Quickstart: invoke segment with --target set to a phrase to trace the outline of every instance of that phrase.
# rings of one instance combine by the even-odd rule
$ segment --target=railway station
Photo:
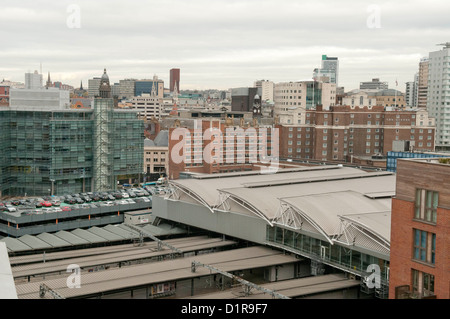
[[[345,299],[386,298],[389,271],[390,201],[395,191],[395,175],[385,172],[369,172],[337,165],[282,169],[272,174],[263,174],[257,171],[208,175],[192,175],[188,178],[170,182],[167,192],[153,196],[151,217],[147,223],[132,222],[139,212],[122,223],[17,237],[6,237],[1,240],[7,247],[11,267],[10,276],[14,281],[18,299],[50,298],[119,298],[123,299],[176,298],[235,299],[258,298],[334,298]],[[367,268],[374,265],[379,266],[382,285],[376,289],[370,289],[364,283],[368,275]],[[80,280],[76,290],[69,285],[69,278]]]

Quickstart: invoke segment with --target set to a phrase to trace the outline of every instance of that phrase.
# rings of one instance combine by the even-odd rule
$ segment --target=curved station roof
[[[395,174],[388,172],[368,172],[353,168],[338,165],[334,166],[317,166],[288,169],[280,169],[276,173],[268,174],[257,171],[234,173],[199,175],[193,175],[193,178],[170,181],[173,191],[169,198],[177,200],[196,202],[205,206],[213,213],[217,211],[227,211],[258,216],[271,225],[279,225],[287,228],[318,233],[331,243],[338,242],[349,244],[356,244],[385,253],[389,252],[391,212],[391,198],[395,193]]]

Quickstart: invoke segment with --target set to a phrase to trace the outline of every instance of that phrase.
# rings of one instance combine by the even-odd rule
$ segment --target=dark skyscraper
[[[174,68],[170,70],[170,92],[173,92],[176,84],[177,90],[179,94],[180,90],[180,69],[176,68]]]

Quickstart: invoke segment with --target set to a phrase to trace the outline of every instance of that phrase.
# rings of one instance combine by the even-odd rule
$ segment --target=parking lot
[[[111,206],[144,202],[151,202],[154,194],[165,194],[168,190],[166,186],[150,186],[123,188],[119,190],[100,192],[91,192],[53,196],[32,197],[8,200],[0,202],[0,210],[6,213],[35,214],[58,212],[65,212],[73,210],[96,208],[104,206]]]

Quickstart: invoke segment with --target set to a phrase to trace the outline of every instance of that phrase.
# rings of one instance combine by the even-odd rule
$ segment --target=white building
[[[436,146],[450,146],[450,42],[446,42],[441,50],[429,53],[428,74],[428,84],[427,107],[429,115],[436,119]]]
[[[324,110],[328,110],[336,104],[336,84],[332,83],[317,82],[312,80],[305,80],[307,81],[289,82],[277,83],[275,86],[275,94],[274,115],[279,117],[280,124],[305,124],[306,119],[304,118],[305,110],[315,109],[317,105],[322,105]]]
[[[342,105],[346,105],[351,106],[352,109],[357,106],[358,107],[368,107],[370,110],[372,107],[377,105],[376,97],[374,96],[370,96],[367,92],[359,90],[355,90],[350,92],[342,99]]]
[[[100,77],[96,77],[92,79],[89,79],[88,82],[88,93],[89,97],[94,97],[99,96],[99,91],[101,79]]]
[[[35,73],[25,73],[25,89],[39,89],[43,87],[43,79],[42,74],[39,74],[37,70],[33,72]]]
[[[149,94],[143,94],[140,96],[136,96],[131,99],[132,108],[139,110],[139,114],[144,117],[149,121],[154,117],[158,120],[160,118],[162,113],[161,108],[161,99],[156,96]]]
[[[411,107],[415,107],[416,105],[416,91],[417,93],[416,86],[416,82],[414,81],[409,81],[411,82],[406,82],[405,99],[406,106]]]
[[[70,107],[70,91],[66,90],[61,90],[57,88],[25,89],[17,89],[11,88],[10,93],[10,107],[13,108],[40,109],[66,109]]]
[[[262,93],[261,96],[261,101],[274,101],[274,91],[275,85],[272,81],[266,80],[259,80],[254,82],[254,87],[261,88]]]
[[[161,131],[154,140],[146,139],[144,141],[144,164],[143,171],[149,174],[158,173],[163,174],[161,173],[169,174],[169,147],[168,143],[169,137],[169,131]]]

